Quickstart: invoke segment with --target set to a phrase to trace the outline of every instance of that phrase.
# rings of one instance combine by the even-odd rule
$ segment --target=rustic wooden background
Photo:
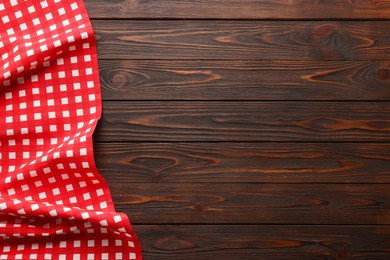
[[[104,103],[103,116],[95,136],[96,159],[98,167],[110,186],[117,209],[128,214],[140,239],[145,259],[390,259],[390,0],[94,0],[85,0],[96,34]]]

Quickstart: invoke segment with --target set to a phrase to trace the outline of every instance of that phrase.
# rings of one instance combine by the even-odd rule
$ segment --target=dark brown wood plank
[[[303,0],[242,0],[238,1],[232,0],[203,0],[199,1],[181,0],[168,0],[163,1],[159,0],[140,1],[128,0],[113,1],[101,0],[84,0],[90,17],[95,18],[141,18],[145,19],[166,18],[225,19],[341,19],[389,19],[390,5],[390,0],[371,1],[357,0],[350,1],[344,0],[311,1]]]
[[[99,63],[103,97],[106,100],[246,100],[390,100],[390,62],[375,62],[339,61],[335,62],[301,61],[205,61],[171,60],[158,61],[154,60],[101,60]]]
[[[170,102],[162,101],[149,102],[145,101],[130,101],[120,102],[108,101],[104,103],[103,116],[95,135],[96,141],[212,141],[390,141],[390,102],[249,102],[199,101],[195,102],[175,101]]]
[[[280,225],[265,226],[261,225],[162,225],[135,225],[134,228],[140,239],[144,256],[148,259],[165,260],[178,259],[235,259],[239,260],[246,259],[271,259],[278,260],[283,259],[287,260],[306,259],[390,259],[390,243],[388,237],[390,233],[390,226],[318,226],[306,225],[302,226]]]
[[[390,184],[267,184],[245,183],[157,183],[153,184],[125,183],[116,183],[111,186],[111,192],[117,210],[125,212],[131,217],[132,223],[153,224],[205,223],[212,224],[218,223],[241,224],[247,223],[252,224],[390,224]]]
[[[212,143],[198,142],[194,143],[95,143],[95,156],[97,166],[104,178],[110,183],[119,182],[150,182],[234,182],[283,182],[287,183],[304,182],[318,182],[377,183],[390,182],[390,144],[356,143],[228,143],[221,142]]]
[[[284,21],[280,22],[272,21],[193,21],[185,20],[181,21],[139,20],[95,20],[93,24],[97,40],[99,58],[104,59],[197,59],[269,60],[381,60],[390,59],[390,21],[354,21],[322,22]]]

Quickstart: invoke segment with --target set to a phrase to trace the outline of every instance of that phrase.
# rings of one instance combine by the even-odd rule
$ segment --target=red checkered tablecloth
[[[101,100],[95,42],[92,28],[84,6],[81,0],[6,0],[0,2],[0,259],[141,259],[140,247],[126,215],[115,211],[107,184],[98,173],[94,163],[92,144],[92,133],[101,114]]]

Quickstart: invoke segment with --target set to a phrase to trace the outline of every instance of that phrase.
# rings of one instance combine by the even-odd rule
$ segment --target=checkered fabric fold
[[[106,182],[98,173],[93,158],[92,134],[101,115],[101,99],[96,52],[93,31],[82,0],[0,0],[0,259],[141,259],[140,246],[126,215],[116,212]]]

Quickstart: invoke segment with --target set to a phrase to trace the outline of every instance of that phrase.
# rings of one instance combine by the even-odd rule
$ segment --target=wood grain
[[[139,101],[119,102],[108,101],[104,103],[103,116],[95,135],[96,141],[224,141],[390,141],[390,102],[268,102],[230,102],[216,101],[212,102],[202,101],[192,102],[178,101],[166,102],[162,101],[144,102]]]
[[[128,20],[97,20],[93,23],[98,45],[98,54],[101,59],[176,59],[239,60],[245,59],[254,60],[382,60],[390,59],[390,21],[366,21],[362,22],[350,21],[327,22],[299,21],[193,21],[185,20],[181,21],[139,20],[134,21]]]
[[[230,182],[234,183],[247,182],[277,182],[294,183],[298,182],[367,183],[379,183],[390,182],[390,144],[356,143],[233,143],[219,142],[215,143],[203,142],[193,143],[95,143],[95,155],[97,166],[104,178],[110,183],[137,182],[153,183],[164,182]]]
[[[148,223],[159,224],[201,223],[213,224],[218,223],[241,224],[247,223],[256,224],[390,224],[390,184],[276,184],[240,183],[156,183],[152,184],[124,183],[117,183],[111,186],[111,193],[117,210],[129,214],[134,224]]]
[[[134,228],[140,239],[143,250],[144,258],[160,260],[183,259],[228,259],[232,260],[253,259],[292,260],[303,259],[390,259],[390,243],[388,237],[390,226],[320,226],[306,225],[302,226],[280,225],[265,226],[261,225],[135,225]]]
[[[103,98],[103,116],[95,135],[96,164],[110,186],[116,209],[127,213],[140,240],[145,259],[238,259],[294,260],[300,259],[390,259],[390,120],[390,11],[390,0],[224,0],[164,0],[84,0],[96,34]]]
[[[390,62],[384,62],[330,61],[326,62],[310,61],[200,61],[178,60],[100,60],[99,65],[103,96],[104,100],[260,100],[390,100]]]
[[[102,18],[153,19],[157,18],[162,19],[166,18],[170,19],[174,18],[209,19],[341,19],[389,19],[390,5],[390,0],[379,0],[374,1],[354,0],[349,1],[345,0],[310,1],[304,0],[242,0],[238,1],[230,0],[203,0],[199,1],[181,0],[168,0],[163,1],[159,0],[140,1],[132,0],[84,0],[90,17],[95,18]]]

